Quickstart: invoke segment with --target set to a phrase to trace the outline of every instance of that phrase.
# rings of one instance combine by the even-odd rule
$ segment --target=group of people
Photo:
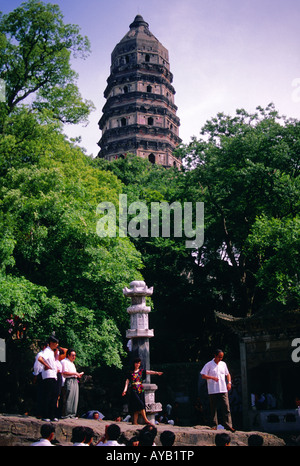
[[[52,335],[48,341],[37,355],[34,366],[34,374],[37,378],[38,392],[37,396],[38,416],[47,422],[56,421],[60,418],[76,417],[79,397],[79,390],[78,381],[83,376],[84,372],[77,372],[74,362],[77,354],[74,349],[60,348],[58,340]],[[212,360],[205,364],[200,373],[202,378],[206,380],[210,404],[212,425],[213,430],[218,428],[218,408],[220,407],[222,411],[224,428],[235,433],[232,423],[228,393],[231,389],[231,376],[227,366],[223,359],[224,353],[221,349],[217,349]],[[162,372],[144,370],[141,366],[141,358],[135,358],[132,364],[132,368],[126,379],[122,396],[129,395],[128,403],[133,425],[138,425],[139,414],[146,425],[152,424],[147,417],[145,406],[145,396],[143,382],[147,374],[162,376]]]
[[[122,435],[120,427],[116,424],[111,424],[106,426],[105,433],[101,439],[94,445],[93,440],[95,436],[93,429],[87,426],[77,426],[72,429],[72,436],[71,441],[74,446],[104,446],[108,447],[133,446],[156,446],[155,439],[157,435],[157,431],[156,427],[147,425],[136,433],[132,438],[128,440]],[[41,428],[41,438],[36,442],[30,445],[32,446],[54,446],[52,442],[55,440],[55,426],[52,424],[43,424]],[[167,447],[175,445],[175,433],[169,430],[164,430],[160,435],[160,444]],[[230,446],[231,440],[231,436],[225,432],[217,433],[215,437],[215,446]],[[262,436],[258,434],[251,434],[248,438],[248,446],[263,446],[264,441]]]
[[[77,426],[72,429],[72,436],[71,441],[74,446],[88,446],[92,445],[92,443],[94,436],[94,432],[92,428],[85,426]],[[31,446],[54,446],[55,438],[55,425],[51,423],[47,423],[42,425],[40,430],[41,438],[37,441],[31,444]]]
[[[59,347],[59,341],[52,335],[45,344],[43,344],[40,352],[36,356],[33,373],[36,379],[37,387],[37,416],[47,422],[56,421],[60,418],[76,417],[79,397],[79,390],[78,381],[82,376],[84,372],[77,372],[74,362],[76,358],[76,351],[71,348],[68,349]]]
[[[231,440],[231,438],[229,434],[224,432],[225,433],[222,433],[216,434],[215,439],[215,445],[218,446],[230,446]],[[263,446],[264,441],[262,436],[258,434],[251,434],[248,438],[248,446]]]
[[[82,376],[84,372],[78,373],[74,364],[76,353],[73,349],[66,350],[58,348],[58,340],[54,337],[50,337],[46,347],[36,356],[35,375],[40,378],[39,385],[39,395],[38,399],[42,400],[40,406],[43,420],[48,421],[56,420],[62,386],[65,391],[65,408],[64,417],[76,417],[78,401],[78,381]],[[157,434],[157,428],[147,419],[145,403],[143,380],[147,374],[162,376],[162,372],[145,370],[141,368],[141,359],[136,357],[133,361],[133,366],[126,379],[122,396],[129,395],[129,410],[132,416],[131,418],[134,425],[138,425],[138,416],[140,415],[145,425],[135,436],[128,441],[121,434],[120,428],[116,423],[106,426],[105,433],[96,446],[150,446],[155,445],[154,440]],[[223,360],[224,352],[218,348],[214,353],[213,359],[204,365],[200,373],[202,377],[207,383],[211,414],[211,428],[217,430],[219,425],[218,418],[218,410],[221,409],[223,419],[224,429],[235,433],[232,423],[228,393],[231,389],[231,377],[227,365]],[[78,446],[87,446],[92,444],[94,433],[92,428],[78,426],[73,429],[72,444]],[[41,431],[42,439],[33,445],[50,445],[54,437],[55,427],[51,424],[44,424]],[[174,432],[166,430],[160,434],[161,445],[170,446],[174,444],[175,438]],[[230,445],[231,438],[228,432],[216,433],[215,442],[216,446],[226,446]],[[262,445],[264,439],[258,435],[249,437],[248,445]]]
[[[220,408],[222,413],[224,428],[232,433],[235,432],[232,422],[228,392],[231,390],[232,386],[231,376],[226,363],[223,361],[224,353],[221,349],[217,349],[212,360],[205,364],[200,373],[202,378],[206,380],[210,404],[212,429],[216,430],[218,426],[218,409]],[[145,407],[145,401],[143,384],[142,382],[146,374],[157,375],[161,375],[164,373],[141,369],[141,359],[137,358],[133,360],[133,365],[132,369],[128,374],[122,396],[125,396],[129,390],[129,410],[133,415],[133,424],[138,424],[138,415],[140,414],[143,420],[147,424],[151,424],[147,417]]]
[[[77,354],[74,349],[59,348],[59,341],[52,335],[37,356],[34,367],[34,374],[37,378],[38,392],[37,398],[38,414],[44,421],[55,421],[59,418],[76,417],[79,397],[79,391],[78,380],[83,376],[83,372],[77,372],[74,362]],[[224,353],[221,349],[217,349],[212,360],[205,364],[200,373],[202,378],[206,380],[210,404],[212,428],[217,430],[218,422],[217,414],[219,406],[222,411],[224,428],[235,433],[232,423],[228,393],[232,387],[231,376],[227,366],[223,359]],[[139,414],[145,424],[151,424],[147,417],[145,406],[145,396],[143,382],[147,374],[162,376],[163,372],[146,370],[141,367],[141,358],[135,358],[132,363],[132,367],[127,376],[122,396],[129,395],[128,402],[133,425],[138,425]]]
[[[131,439],[127,440],[118,425],[114,423],[106,426],[105,433],[96,444],[93,444],[93,440],[95,436],[93,429],[87,426],[77,426],[72,429],[72,436],[71,441],[74,446],[104,446],[108,447],[125,446],[155,446],[155,438],[157,435],[157,430],[155,426],[151,425],[147,425],[137,432]],[[55,425],[51,423],[47,424],[43,424],[41,428],[41,437],[38,441],[31,444],[31,446],[54,446],[53,442],[55,441]],[[173,446],[175,441],[175,435],[172,431],[166,430],[160,434],[160,442],[162,446]]]
[[[121,432],[120,427],[116,424],[111,424],[106,426],[104,435],[97,444],[96,446],[156,446],[155,441],[157,434],[157,428],[152,424],[147,424],[130,438],[128,441]],[[160,435],[160,441],[162,446],[173,446],[175,441],[175,436],[174,432],[168,430],[164,430]]]

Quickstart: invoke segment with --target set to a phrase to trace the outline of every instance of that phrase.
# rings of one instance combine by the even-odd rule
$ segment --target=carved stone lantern
[[[131,298],[131,305],[127,310],[130,316],[130,328],[126,333],[126,338],[132,341],[132,359],[139,357],[142,361],[141,365],[143,369],[150,370],[150,355],[149,338],[154,337],[154,331],[149,328],[149,320],[148,316],[151,311],[151,307],[146,306],[146,297],[153,295],[153,287],[149,288],[146,285],[144,281],[134,281],[130,283],[130,288],[125,287],[123,293],[125,296]],[[155,392],[158,388],[156,384],[151,384],[151,375],[147,374],[146,380],[143,384],[145,392],[145,399],[146,411],[149,421],[154,423],[156,413],[162,411],[162,404],[155,402]]]

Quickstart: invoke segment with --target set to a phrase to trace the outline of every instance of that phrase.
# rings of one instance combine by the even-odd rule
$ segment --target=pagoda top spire
[[[134,19],[133,23],[130,24],[130,29],[137,28],[141,26],[146,26],[148,29],[149,25],[146,21],[145,21],[141,15],[136,15],[135,19]]]

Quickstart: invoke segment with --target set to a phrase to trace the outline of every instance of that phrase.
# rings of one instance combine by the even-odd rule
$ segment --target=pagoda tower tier
[[[111,68],[104,95],[106,102],[103,108],[103,114],[99,122],[99,127],[102,132],[102,136],[99,142],[100,150],[98,156],[110,160],[126,156],[127,153],[131,153],[157,164],[167,167],[176,166],[180,169],[181,163],[173,154],[175,148],[181,141],[179,134],[180,121],[176,114],[177,108],[174,102],[175,89],[172,85],[173,76],[170,71],[169,56],[168,50],[162,45],[150,31],[148,23],[141,16],[137,15],[128,32],[116,46],[111,55]]]

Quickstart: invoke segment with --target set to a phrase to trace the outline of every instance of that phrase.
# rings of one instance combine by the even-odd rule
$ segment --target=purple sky
[[[82,136],[82,146],[86,148],[88,154],[96,155],[98,151],[97,143],[101,136],[97,123],[101,116],[104,103],[103,93],[110,70],[110,55],[114,47],[129,30],[129,25],[137,14],[141,14],[148,23],[151,31],[169,51],[171,70],[174,76],[174,86],[176,90],[175,102],[178,107],[178,115],[181,121],[180,136],[186,144],[194,136],[199,137],[200,130],[204,123],[219,112],[234,114],[238,107],[253,112],[258,105],[265,106],[273,102],[280,113],[289,117],[300,118],[300,0],[150,0],[144,1],[136,0],[58,0],[51,2],[59,5],[64,15],[65,22],[79,24],[82,34],[89,36],[92,52],[86,61],[74,60],[74,67],[79,74],[79,86],[83,97],[93,101],[97,109],[91,114],[89,126],[66,127],[66,133],[70,136]],[[21,4],[19,0],[0,0],[0,11],[7,13]]]

